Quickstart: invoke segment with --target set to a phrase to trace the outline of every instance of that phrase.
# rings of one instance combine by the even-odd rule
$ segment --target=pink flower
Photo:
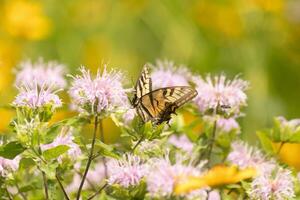
[[[191,200],[206,200],[208,197],[208,193],[206,189],[197,189],[199,190],[194,190],[187,195],[186,194],[186,198],[184,199]]]
[[[17,171],[19,167],[19,162],[21,158],[18,156],[13,159],[8,159],[1,157],[0,158],[0,176],[5,177],[10,173],[13,172]]]
[[[182,135],[178,136],[174,135],[171,135],[168,140],[168,144],[169,143],[176,147],[176,148],[181,149],[186,152],[191,153],[193,150],[194,146],[192,142],[190,141],[186,135]]]
[[[201,112],[205,112],[208,110],[216,110],[217,107],[222,108],[229,108],[228,110],[234,113],[239,113],[241,107],[246,105],[247,95],[246,97],[245,91],[248,87],[248,82],[241,80],[243,79],[236,78],[232,80],[226,80],[226,77],[223,75],[212,77],[208,75],[204,80],[200,77],[193,79],[196,84],[196,89],[198,93],[197,97],[195,98],[195,102]]]
[[[209,192],[208,196],[208,200],[221,200],[221,196],[219,192],[220,191],[214,190],[210,192]]]
[[[249,167],[254,167],[256,168],[263,164],[265,164],[265,157],[259,150],[254,147],[252,147],[245,143],[241,141],[236,141],[232,143],[231,147],[232,149],[227,158],[228,161],[238,166],[243,169]]]
[[[72,99],[73,104],[78,111],[88,114],[110,113],[115,111],[119,109],[124,109],[128,108],[129,103],[124,89],[121,82],[122,80],[122,73],[114,71],[107,72],[106,65],[102,73],[98,72],[95,78],[92,78],[90,72],[83,67],[80,70],[82,75],[77,75],[73,77],[73,81],[69,93]]]
[[[46,87],[44,86],[55,88],[65,88],[66,86],[66,81],[64,77],[65,71],[65,66],[56,62],[52,61],[47,63],[42,60],[44,59],[40,59],[35,63],[34,63],[28,60],[20,63],[19,68],[16,72],[16,79],[15,83],[19,88],[23,85],[27,85],[33,87],[34,87],[35,82],[39,87]]]
[[[118,160],[114,159],[110,160],[107,164],[108,176],[108,181],[109,185],[118,184],[126,188],[130,186],[135,186],[139,184],[141,180],[145,175],[145,168],[141,159],[137,156],[135,156],[131,154],[124,154],[122,158]]]
[[[74,161],[82,154],[80,147],[75,143],[73,141],[74,137],[72,134],[72,130],[68,130],[68,132],[63,132],[55,138],[55,139],[52,143],[46,144],[42,144],[41,147],[42,151],[44,151],[55,147],[61,145],[67,145],[69,148],[67,152],[69,158]],[[61,162],[62,162],[64,155],[62,155],[58,157],[58,161]]]
[[[228,133],[234,130],[237,130],[238,134],[240,131],[240,127],[236,120],[233,118],[221,118],[219,119],[218,119],[217,123],[217,127],[223,132]]]
[[[218,132],[225,133],[230,133],[232,131],[236,131],[236,133],[240,133],[240,127],[237,121],[233,117],[229,118],[225,118],[221,116],[211,116],[207,115],[203,117],[203,119],[204,121],[210,124],[214,124],[215,120],[217,120],[216,126],[217,125]]]
[[[151,196],[157,198],[170,197],[173,192],[173,189],[177,181],[185,181],[185,177],[187,178],[190,176],[200,176],[201,172],[200,166],[194,167],[190,164],[184,164],[184,160],[176,158],[176,163],[172,164],[167,157],[163,158],[155,159],[151,160],[148,166],[148,172],[146,178],[147,185],[147,189]]]
[[[136,113],[135,109],[128,109],[123,115],[122,117],[124,122],[126,125],[130,124],[136,115]]]
[[[19,88],[19,94],[16,96],[14,102],[13,100],[13,105],[16,107],[27,107],[32,109],[36,109],[47,106],[51,106],[52,110],[62,106],[62,103],[60,99],[56,93],[59,91],[53,91],[52,88],[44,86],[40,87],[39,88],[37,82],[34,86],[30,86],[30,85],[25,86],[25,85]]]
[[[295,196],[293,180],[293,177],[291,171],[280,167],[273,167],[273,169],[265,170],[265,171],[255,178],[251,184],[250,197],[252,199],[258,199],[265,200],[274,199],[278,200],[293,199]]]
[[[153,70],[152,74],[153,88],[155,89],[164,87],[179,86],[188,86],[189,84],[189,80],[191,76],[191,74],[188,69],[184,66],[175,66],[175,64],[171,61],[164,60],[166,61],[164,61],[158,60],[155,65],[152,65]]]
[[[292,132],[296,132],[300,130],[300,119],[293,119],[288,121],[288,120],[281,116],[277,117],[276,116],[276,121],[277,119],[280,123],[280,127],[282,132],[286,130],[288,130]]]

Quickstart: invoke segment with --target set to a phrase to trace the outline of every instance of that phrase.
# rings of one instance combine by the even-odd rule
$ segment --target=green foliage
[[[274,152],[272,145],[272,142],[268,136],[268,131],[257,131],[257,133],[256,133],[260,141],[261,145],[263,149],[266,153],[273,154]]]
[[[133,199],[138,200],[142,200],[145,198],[146,190],[146,183],[143,181],[141,181],[139,185],[134,187],[125,188],[119,185],[114,185],[110,188],[111,192],[110,196],[111,196],[116,199],[132,200]]]
[[[47,160],[55,159],[57,158],[61,155],[68,151],[70,147],[66,145],[59,145],[57,146],[56,146],[52,148],[48,149],[43,152],[43,157]]]
[[[16,141],[11,141],[13,142],[10,142],[0,147],[0,156],[8,159],[12,159],[19,155],[20,154],[24,151],[25,151],[26,147],[25,149],[21,144]]]
[[[119,155],[115,151],[114,147],[113,147],[110,145],[108,145],[97,139],[95,143],[95,145],[98,149],[96,150],[97,154],[105,157],[109,157],[117,159],[119,158]]]
[[[274,123],[272,128],[266,130],[260,131],[257,132],[257,136],[258,135],[263,147],[267,152],[271,152],[271,142],[275,142],[277,143],[281,142],[286,143],[299,143],[300,141],[300,129],[296,127],[291,122],[290,124],[287,120],[286,122],[282,122],[279,118],[274,118]]]

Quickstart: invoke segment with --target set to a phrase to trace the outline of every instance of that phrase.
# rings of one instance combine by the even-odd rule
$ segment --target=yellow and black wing
[[[139,99],[143,96],[147,94],[152,91],[152,82],[150,74],[148,65],[145,65],[143,68],[142,72],[137,82],[135,87],[137,99],[138,97]]]
[[[137,108],[138,113],[145,122],[151,120],[157,122],[158,124],[165,121],[169,121],[172,113],[175,113],[175,110],[180,107],[184,104],[192,99],[197,95],[197,91],[191,87],[185,86],[179,86],[177,87],[171,87],[163,88],[152,91],[145,95],[141,97],[140,102]]]
[[[141,97],[151,92],[152,90],[152,82],[150,74],[148,65],[145,65],[137,82],[134,89],[135,89],[135,92],[131,102],[134,107],[137,107],[141,99]],[[138,107],[137,110],[139,113]]]

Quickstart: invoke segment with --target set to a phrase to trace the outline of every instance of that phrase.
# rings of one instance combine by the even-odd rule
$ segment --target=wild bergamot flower
[[[58,95],[56,94],[59,90],[54,91],[51,87],[47,87],[41,86],[40,88],[36,82],[34,85],[24,85],[18,88],[20,93],[16,96],[14,102],[13,100],[13,104],[15,107],[28,108],[33,109],[33,110],[45,107],[50,107],[50,110],[53,111],[57,108],[62,106],[62,102]]]
[[[20,86],[27,85],[33,87],[35,83],[36,84],[40,87],[51,87],[57,89],[65,88],[67,84],[64,76],[66,71],[65,66],[54,61],[46,62],[41,59],[40,58],[37,62],[33,62],[29,60],[21,62],[16,70],[16,78],[15,83],[17,87],[22,87]]]
[[[67,152],[68,158],[69,158],[74,161],[78,159],[78,157],[82,154],[79,145],[73,142],[74,138],[74,137],[72,134],[72,129],[67,130],[67,132],[63,131],[65,129],[62,129],[62,131],[54,140],[54,141],[48,144],[45,144],[41,145],[41,147],[42,151],[43,151],[56,147],[60,145],[65,145],[69,147],[68,151]],[[58,161],[61,163],[64,156],[65,155],[62,155],[58,157]]]
[[[262,152],[257,149],[257,148],[249,146],[249,145],[241,141],[236,141],[232,143],[231,147],[232,149],[227,158],[227,159],[229,162],[238,166],[242,169],[244,169],[250,167],[256,167],[264,163],[265,163],[265,157],[262,153]]]
[[[19,164],[19,162],[21,158],[22,157],[18,156],[13,159],[8,159],[1,157],[0,158],[0,176],[5,177],[10,173],[18,170]]]
[[[164,87],[181,86],[189,86],[189,82],[191,77],[191,72],[184,66],[175,66],[174,62],[166,60],[162,61],[161,60],[157,60],[157,62],[151,66],[153,70],[151,75],[152,77],[153,88],[155,89]]]
[[[107,164],[108,176],[108,181],[109,185],[118,184],[126,188],[130,186],[135,186],[139,184],[141,180],[145,175],[146,170],[145,169],[142,159],[140,157],[130,154],[124,154],[121,159],[114,159],[110,160]]]
[[[249,194],[251,199],[272,200],[270,199],[278,200],[293,199],[295,196],[293,178],[292,173],[290,170],[282,168],[283,167],[274,166],[274,167],[270,169],[264,170],[264,172],[259,174],[252,182],[251,184],[251,188]]]
[[[228,112],[238,114],[240,110],[240,108],[246,105],[247,95],[245,94],[245,90],[248,89],[249,83],[243,80],[238,78],[234,78],[233,80],[229,80],[223,75],[212,77],[209,75],[204,79],[201,77],[193,78],[196,85],[196,89],[198,93],[197,97],[195,98],[195,102],[198,107],[200,111],[204,113],[209,110],[216,112],[217,109],[223,109]]]
[[[107,71],[106,66],[101,74],[100,69],[94,79],[91,75],[90,71],[83,67],[80,69],[81,75],[72,76],[73,80],[70,88],[69,93],[72,99],[72,103],[79,112],[89,114],[109,114],[123,108],[123,109],[127,109],[129,104],[126,94],[121,82],[123,78],[122,73],[117,71]]]

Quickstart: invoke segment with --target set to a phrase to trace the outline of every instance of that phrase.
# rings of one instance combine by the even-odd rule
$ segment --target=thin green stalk
[[[60,179],[57,173],[56,174],[56,180],[57,180],[62,191],[64,195],[66,200],[70,200],[70,198],[68,196],[67,192],[66,192],[62,183],[60,180]]]
[[[105,143],[104,139],[104,135],[103,122],[101,119],[99,123],[100,134],[100,138],[103,143]],[[106,179],[108,175],[107,172],[107,165],[105,157],[103,157],[102,160],[104,166],[105,172],[105,177]]]
[[[44,171],[40,170],[42,173],[43,183],[44,185],[45,199],[48,200],[49,198],[48,188],[47,179],[46,175]],[[40,134],[38,134],[38,152],[35,151],[33,146],[32,149],[38,157],[39,158],[44,162],[46,163],[41,156],[42,152],[40,145]]]
[[[18,191],[18,195],[19,193],[21,197],[25,200],[27,200],[27,198],[24,193],[20,191],[20,188],[17,182],[15,182],[15,185]]]
[[[43,181],[44,185],[45,199],[48,200],[49,198],[48,187],[47,180],[45,172],[42,171],[42,173]]]
[[[137,148],[144,139],[144,135],[141,136],[141,137],[132,149],[131,151],[133,154],[136,148]]]
[[[279,156],[279,155],[281,151],[283,146],[284,146],[285,142],[281,142],[281,143],[277,151],[276,155]]]
[[[217,127],[217,119],[215,119],[213,127],[211,139],[208,149],[208,157],[207,155],[208,160],[208,164],[212,163],[211,162],[211,156],[215,140]]]
[[[13,200],[11,196],[10,195],[9,190],[8,192],[7,188],[5,188],[7,195],[9,199],[9,200]]]
[[[101,193],[103,189],[106,189],[104,188],[108,186],[108,185],[106,182],[98,191],[88,198],[88,200],[91,200],[92,199]]]
[[[88,159],[87,165],[86,166],[85,171],[83,176],[78,190],[76,199],[79,200],[80,198],[82,189],[86,179],[86,177],[88,173],[91,163],[93,159],[94,149],[96,138],[96,134],[97,134],[99,119],[98,121],[98,116],[95,116],[94,129],[93,137],[91,146],[90,153]],[[101,121],[100,124],[102,123]]]

